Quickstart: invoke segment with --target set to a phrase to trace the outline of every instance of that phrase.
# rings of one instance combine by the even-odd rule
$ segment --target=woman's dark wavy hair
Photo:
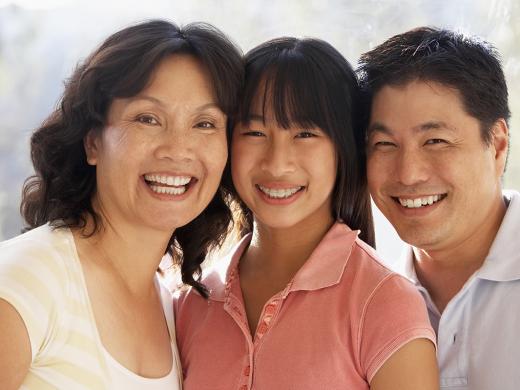
[[[182,28],[166,20],[151,20],[125,28],[112,35],[79,66],[65,84],[65,89],[59,105],[31,137],[31,156],[36,175],[27,178],[23,189],[21,211],[29,230],[49,222],[54,228],[67,227],[85,228],[88,215],[92,217],[94,224],[93,234],[100,226],[102,222],[92,206],[91,199],[96,190],[95,167],[87,164],[83,141],[88,132],[92,130],[102,131],[105,125],[110,104],[114,99],[134,96],[146,87],[154,70],[165,57],[177,54],[188,54],[200,61],[208,71],[219,107],[229,117],[235,112],[239,93],[243,83],[243,64],[240,51],[222,32],[209,24],[199,23],[190,24]],[[166,250],[180,266],[183,282],[193,286],[206,297],[208,292],[200,282],[201,264],[209,251],[223,242],[232,219],[227,200],[230,189],[223,183],[206,209],[193,221],[175,231]],[[231,125],[228,119],[228,141],[230,137]]]
[[[248,124],[251,114],[251,108],[257,99],[263,99],[263,115],[267,107],[271,109],[278,124],[285,129],[295,124],[307,128],[317,126],[327,133],[334,143],[337,157],[337,175],[332,197],[332,209],[333,217],[346,223],[350,228],[361,230],[360,237],[369,244],[375,247],[374,231],[370,199],[367,187],[364,138],[362,124],[358,119],[360,93],[357,78],[350,64],[339,52],[326,42],[316,39],[300,39],[284,37],[266,42],[248,52],[245,57],[246,74],[244,91],[240,101],[237,121]],[[242,235],[252,229],[253,215],[244,204],[239,202],[241,212],[237,226]]]

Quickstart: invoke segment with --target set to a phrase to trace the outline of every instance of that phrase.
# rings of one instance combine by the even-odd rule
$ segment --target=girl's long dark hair
[[[313,39],[279,38],[260,45],[247,53],[245,57],[246,67],[245,86],[239,107],[238,121],[248,123],[252,106],[257,98],[263,99],[263,109],[268,104],[274,115],[275,119],[281,127],[287,128],[294,124],[300,125],[304,128],[317,126],[326,132],[335,145],[337,160],[337,176],[332,198],[332,210],[334,218],[345,223],[352,229],[360,229],[360,238],[375,248],[375,240],[371,206],[366,177],[365,142],[363,130],[360,91],[356,76],[351,66],[345,58],[329,44],[321,40]],[[245,205],[241,204],[242,215],[240,223],[242,234],[252,229],[252,215]]]
[[[123,29],[112,35],[79,66],[67,82],[59,106],[33,134],[31,140],[31,154],[35,175],[28,178],[24,184],[21,207],[21,212],[27,224],[26,229],[31,229],[49,222],[54,227],[85,228],[88,215],[92,217],[94,225],[93,235],[102,222],[92,207],[91,199],[96,190],[95,167],[87,164],[83,141],[89,130],[103,131],[109,107],[114,99],[134,96],[146,87],[151,75],[163,58],[177,54],[188,54],[196,58],[208,71],[219,107],[229,118],[235,112],[243,79],[243,65],[240,51],[224,34],[212,26],[204,23],[191,24],[181,28],[170,22],[162,20],[152,20]],[[165,249],[181,267],[182,281],[195,287],[204,297],[208,293],[200,282],[201,263],[212,248],[221,244],[225,237],[232,218],[228,204],[229,188],[222,184],[208,206],[194,221],[176,230]],[[228,141],[230,136],[231,126],[228,122]]]

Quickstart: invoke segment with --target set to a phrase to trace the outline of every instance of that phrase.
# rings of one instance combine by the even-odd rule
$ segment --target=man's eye
[[[150,115],[141,115],[137,117],[137,121],[140,123],[141,123],[148,125],[157,125],[159,124],[158,120],[154,117]]]
[[[439,144],[446,143],[446,141],[442,139],[431,139],[427,140],[425,144],[429,144],[430,145],[435,144]]]
[[[395,146],[395,144],[389,141],[378,141],[373,144],[373,147],[377,148],[381,148],[381,147],[385,148]]]

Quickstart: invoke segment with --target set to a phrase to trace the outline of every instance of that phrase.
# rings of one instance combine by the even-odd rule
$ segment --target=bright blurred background
[[[284,35],[317,37],[329,41],[355,65],[361,54],[393,35],[421,25],[429,25],[449,28],[473,35],[478,35],[494,44],[501,54],[509,88],[512,117],[510,128],[512,134],[509,164],[504,180],[504,187],[520,189],[520,141],[518,136],[520,105],[520,25],[520,2],[516,0],[266,0],[174,0],[118,1],[96,0],[83,1],[75,0],[0,0],[0,241],[14,236],[20,232],[22,222],[19,212],[20,195],[23,182],[32,172],[29,156],[28,141],[31,131],[41,123],[56,105],[63,88],[63,80],[69,76],[76,65],[108,35],[123,27],[138,21],[151,18],[167,18],[181,25],[196,21],[205,21],[213,24],[230,36],[245,51],[268,39]],[[396,262],[403,245],[388,223],[376,209],[376,228],[378,249],[390,264]]]

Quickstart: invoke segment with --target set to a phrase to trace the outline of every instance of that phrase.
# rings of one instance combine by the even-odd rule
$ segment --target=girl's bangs
[[[318,127],[327,133],[329,132],[326,117],[328,109],[324,101],[325,91],[322,91],[324,83],[320,83],[319,76],[315,70],[301,58],[286,56],[290,58],[279,58],[278,62],[262,69],[251,70],[247,76],[245,92],[243,98],[240,118],[243,122],[247,123],[253,115],[261,115],[265,122],[266,114],[270,113],[278,126],[286,129],[295,126],[307,129]],[[262,112],[253,112],[252,107],[259,107]]]

